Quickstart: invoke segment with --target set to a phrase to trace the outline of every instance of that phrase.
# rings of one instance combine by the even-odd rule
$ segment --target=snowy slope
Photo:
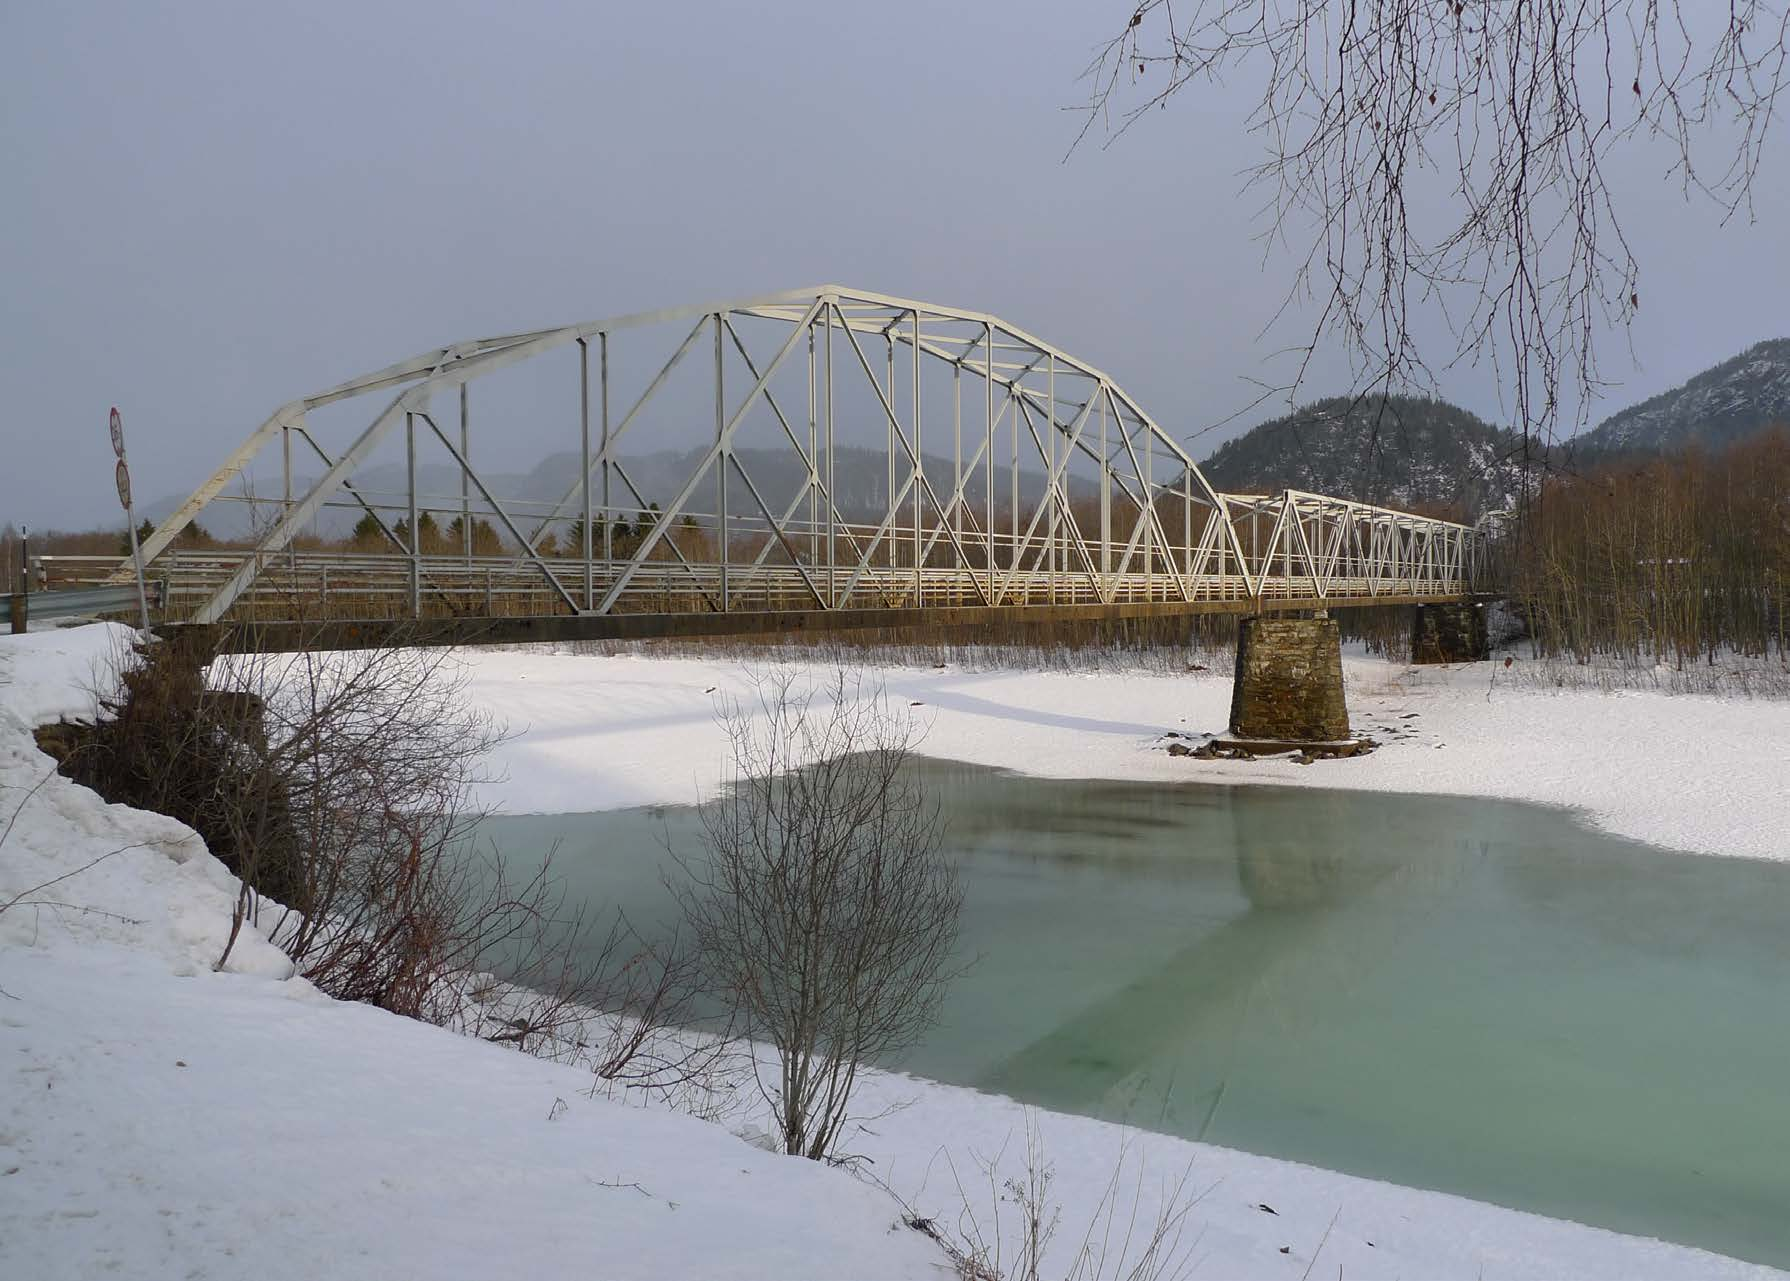
[[[584,1097],[580,1073],[376,1011],[323,999],[258,938],[238,945],[229,974],[209,972],[227,925],[232,880],[178,823],[103,803],[49,771],[29,737],[29,722],[88,705],[78,683],[114,639],[110,628],[0,639],[0,824],[38,783],[0,855],[0,899],[124,849],[39,894],[0,921],[0,1277],[943,1277],[942,1257],[927,1239],[899,1225],[895,1201],[843,1171],[768,1154],[703,1121]],[[1067,1208],[1056,1258],[1072,1250],[1123,1149],[1145,1220],[1183,1171],[1199,1200],[1186,1233],[1198,1277],[1748,1277],[1782,1275],[1701,1252],[1159,1136],[1137,1136],[1086,1118],[1033,1114]],[[516,807],[582,808],[686,793],[719,770],[708,689],[740,675],[728,665],[484,652],[473,660],[477,695],[534,730],[508,749]],[[949,673],[889,672],[890,682],[939,708],[931,751],[1070,773],[1167,774],[1168,759],[1148,746],[1165,720],[1206,720],[1223,682],[1109,676],[952,678]],[[922,1212],[953,1218],[961,1207],[953,1167],[986,1224],[992,1202],[975,1160],[1004,1150],[1000,1174],[1022,1173],[1026,1113],[1009,1101],[885,1074],[866,1085],[865,1112],[908,1105],[852,1134],[848,1146]],[[1490,706],[1518,708],[1532,744],[1607,705],[1634,734],[1681,728],[1688,701],[1499,695]],[[1355,664],[1355,699],[1422,706],[1426,734],[1459,730],[1487,704],[1477,682],[1370,693],[1368,681],[1396,682],[1398,669]],[[1381,783],[1426,781],[1418,760],[1489,752],[1490,734],[1384,752]],[[1761,704],[1759,729],[1785,742],[1787,709]],[[1744,775],[1728,789],[1729,803],[1761,803],[1762,791]],[[1589,757],[1586,771],[1607,784],[1628,760]],[[1313,781],[1339,786],[1367,775],[1313,769]],[[1631,788],[1617,817],[1647,821]]]

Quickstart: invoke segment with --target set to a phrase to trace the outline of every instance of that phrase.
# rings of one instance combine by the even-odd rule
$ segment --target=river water
[[[943,761],[915,765],[942,807],[967,886],[962,947],[975,964],[954,986],[939,1025],[898,1067],[932,1079],[1003,1093],[1026,1102],[1790,1267],[1790,865],[1677,854],[1596,832],[1559,810],[1488,800],[1293,789],[1045,780]],[[557,844],[556,869],[576,899],[623,910],[649,933],[668,922],[667,848],[698,855],[701,831],[690,808],[493,818],[485,830],[517,868]]]

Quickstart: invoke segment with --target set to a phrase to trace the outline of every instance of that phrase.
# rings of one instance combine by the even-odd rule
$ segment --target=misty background
[[[280,403],[452,340],[830,282],[994,313],[1109,372],[1197,457],[1287,406],[1271,401],[1217,428],[1291,371],[1277,351],[1308,338],[1309,315],[1296,308],[1270,329],[1290,282],[1291,254],[1263,251],[1259,196],[1241,194],[1242,172],[1262,157],[1245,119],[1260,86],[1192,87],[1107,147],[1100,127],[1076,150],[1083,67],[1130,11],[1109,3],[684,5],[316,3],[288,11],[196,0],[182,4],[0,5],[0,277],[0,521],[65,528],[118,523],[105,412],[122,408],[139,504],[185,494]],[[1589,420],[1666,388],[1760,340],[1790,333],[1790,148],[1779,129],[1755,192],[1757,219],[1722,225],[1707,203],[1684,201],[1659,152],[1627,151],[1611,174],[1641,271],[1642,308],[1631,328],[1600,339],[1606,391]],[[521,473],[576,438],[571,399],[515,439],[502,470]],[[1439,370],[1442,394],[1497,424],[1511,419],[1494,369]],[[1299,394],[1302,402],[1352,387],[1347,359],[1321,348]],[[1435,361],[1455,350],[1435,316]]]

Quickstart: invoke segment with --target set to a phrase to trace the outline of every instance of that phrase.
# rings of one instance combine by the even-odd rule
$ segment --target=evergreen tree
[[[419,550],[425,554],[434,554],[443,550],[443,539],[440,528],[431,512],[425,510],[420,513],[418,518]]]
[[[488,556],[502,554],[502,540],[488,520],[474,517],[472,525],[471,552],[478,556]],[[448,524],[445,539],[446,550],[449,554],[465,552],[466,547],[464,518],[457,515]]]
[[[584,544],[584,522],[581,516],[568,523],[564,541],[564,545],[569,555],[582,556]],[[593,515],[591,532],[591,547],[593,556],[602,556],[605,522],[601,515]],[[625,529],[624,525],[611,536],[622,533]]]
[[[139,545],[146,541],[154,532],[155,527],[151,521],[146,519],[137,527],[136,538]],[[126,533],[119,538],[119,556],[131,556],[132,546],[128,528]]]
[[[387,541],[377,518],[369,512],[362,515],[352,529],[349,541],[356,550],[372,550],[381,547]]]

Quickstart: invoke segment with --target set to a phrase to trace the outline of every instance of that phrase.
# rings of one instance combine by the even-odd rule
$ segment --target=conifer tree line
[[[1529,614],[1530,630],[1538,653],[1586,662],[1604,656],[1682,666],[1732,653],[1790,659],[1790,428],[1777,427],[1715,453],[1693,446],[1678,453],[1603,465],[1579,475],[1549,477],[1538,486],[1508,544],[1514,593]]]

